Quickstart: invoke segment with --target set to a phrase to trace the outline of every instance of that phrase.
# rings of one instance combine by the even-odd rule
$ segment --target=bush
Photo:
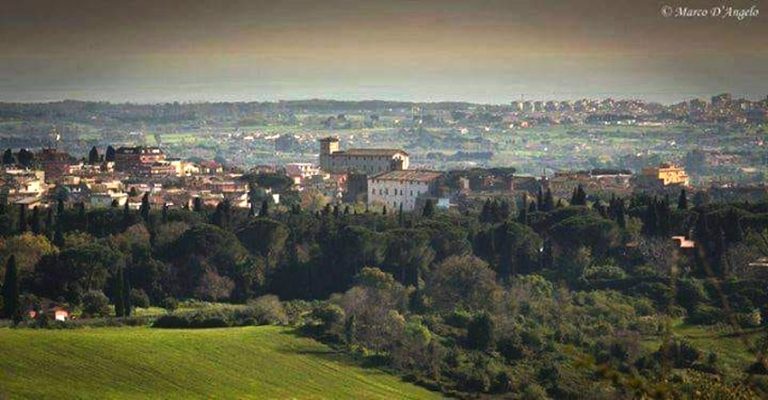
[[[148,296],[144,290],[140,289],[132,289],[130,292],[130,296],[131,304],[135,307],[146,308],[150,307],[150,301]]]
[[[710,325],[714,325],[725,321],[725,314],[721,309],[706,305],[698,305],[688,317],[686,322],[693,324]]]
[[[83,313],[83,317],[107,317],[110,313],[109,301],[106,295],[100,291],[90,291],[84,294],[82,299]]]
[[[258,298],[248,304],[252,312],[256,324],[267,325],[271,324],[276,325],[288,324],[288,317],[282,304],[277,296],[271,295],[267,295]]]
[[[164,299],[162,304],[165,309],[170,312],[175,311],[178,307],[178,303],[177,299],[174,298],[169,296]]]
[[[472,314],[466,311],[460,310],[454,310],[452,313],[445,317],[444,321],[447,325],[452,326],[458,328],[467,328],[469,324],[472,320]]]
[[[161,328],[178,329],[189,328],[189,320],[182,316],[171,314],[167,314],[169,315],[164,315],[156,319],[152,326],[156,328]]]

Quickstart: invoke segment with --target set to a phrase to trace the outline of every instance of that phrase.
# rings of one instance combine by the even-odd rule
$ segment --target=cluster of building
[[[668,163],[646,168],[638,175],[626,170],[594,170],[557,173],[548,177],[518,176],[505,170],[452,171],[448,173],[423,169],[410,169],[409,153],[399,149],[341,149],[338,137],[326,137],[319,140],[319,163],[289,163],[279,168],[268,167],[256,168],[250,172],[282,173],[289,178],[297,191],[316,190],[337,202],[362,202],[368,205],[406,211],[419,209],[430,199],[439,207],[449,207],[477,194],[501,193],[510,197],[524,193],[533,195],[542,190],[551,190],[556,198],[568,198],[578,185],[593,195],[610,194],[625,196],[639,190],[671,193],[690,185],[685,169]],[[0,186],[8,201],[31,208],[50,203],[63,196],[73,202],[81,202],[93,207],[122,207],[139,208],[144,194],[148,193],[151,203],[158,206],[191,207],[194,203],[213,207],[226,199],[235,207],[250,207],[250,187],[240,171],[227,170],[215,162],[192,162],[170,158],[158,147],[120,147],[94,162],[79,161],[55,149],[44,149],[35,154],[35,167],[22,167],[16,164],[4,165],[0,174]]]
[[[16,163],[5,163],[0,170],[0,189],[6,201],[30,208],[53,203],[61,198],[74,203],[83,203],[91,207],[124,207],[139,208],[144,194],[149,193],[150,201],[155,204],[182,207],[191,206],[196,200],[208,205],[215,205],[227,198],[234,206],[248,207],[249,184],[239,178],[242,174],[225,171],[221,165],[212,161],[195,163],[167,157],[160,148],[140,146],[136,147],[121,147],[96,160],[79,160],[62,151],[52,148],[46,148],[34,154],[33,161],[23,165]]]

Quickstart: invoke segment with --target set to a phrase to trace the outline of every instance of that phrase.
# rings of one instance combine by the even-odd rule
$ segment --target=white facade
[[[128,199],[127,193],[117,192],[107,192],[103,193],[95,193],[91,194],[90,198],[90,202],[91,206],[96,207],[111,207],[114,201],[116,201],[117,206],[120,207],[124,206]]]
[[[417,200],[421,197],[428,197],[433,196],[436,188],[435,185],[441,174],[437,172],[429,171],[393,171],[387,173],[376,175],[368,179],[368,204],[374,204],[385,205],[392,210],[399,210],[402,204],[403,211],[413,211],[417,206]]]

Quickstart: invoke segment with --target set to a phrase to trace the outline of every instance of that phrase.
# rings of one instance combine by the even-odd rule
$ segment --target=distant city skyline
[[[502,105],[524,97],[532,100],[594,98],[634,98],[668,104],[724,92],[754,100],[768,95],[768,10],[753,18],[729,19],[664,17],[662,6],[713,6],[712,2],[692,0],[684,4],[600,0],[565,2],[551,0],[485,1],[429,0],[422,1],[326,0],[191,2],[181,0],[116,2],[89,0],[42,0],[26,2],[3,0],[0,30],[0,101],[40,102],[68,99],[143,103],[217,101],[270,101],[318,98],[342,100],[455,101]],[[750,8],[754,3],[736,1],[732,7]]]

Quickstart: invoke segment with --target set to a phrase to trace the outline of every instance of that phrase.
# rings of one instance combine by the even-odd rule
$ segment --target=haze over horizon
[[[196,2],[139,0],[115,3],[94,0],[36,1],[4,1],[0,23],[0,75],[0,101],[36,102],[69,99],[148,103],[175,101],[269,101],[317,98],[343,100],[460,101],[498,104],[520,99],[573,99],[587,97],[637,98],[668,103],[725,92],[754,99],[768,95],[768,27],[768,12],[746,19],[666,18],[659,13],[662,5],[710,7],[717,3],[695,0],[683,3],[652,1],[636,4],[628,0],[577,1],[564,4],[554,0],[484,1],[432,0],[420,1],[326,0]],[[748,8],[756,3],[736,1],[733,7]]]

